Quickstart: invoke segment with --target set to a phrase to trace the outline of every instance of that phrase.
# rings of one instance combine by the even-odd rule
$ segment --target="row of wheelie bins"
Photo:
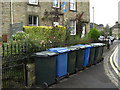
[[[85,45],[79,44],[74,46],[64,47],[60,47],[47,49],[47,50],[42,52],[38,52],[32,55],[34,58],[35,66],[36,84],[36,85],[40,86],[44,88],[46,88],[50,85],[57,83],[62,79],[66,77],[69,77],[69,75],[76,73],[81,70],[86,69],[84,68],[95,64],[96,64],[102,60],[103,60],[103,57],[102,57],[105,44],[101,43],[92,43],[89,45]]]

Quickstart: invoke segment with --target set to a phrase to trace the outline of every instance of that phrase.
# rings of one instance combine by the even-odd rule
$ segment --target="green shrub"
[[[50,43],[57,42],[65,42],[66,38],[66,28],[62,26],[53,27],[49,26],[24,26],[23,29],[24,27],[24,32],[28,34],[29,34],[29,41],[33,43],[33,45],[36,45],[33,47],[37,47],[41,45],[42,44]]]
[[[93,28],[93,30],[92,28],[88,34],[88,38],[92,39],[93,40],[98,40],[99,36],[100,36],[100,32],[95,28]]]

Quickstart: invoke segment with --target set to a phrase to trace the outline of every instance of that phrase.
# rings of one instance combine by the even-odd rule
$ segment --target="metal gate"
[[[10,24],[10,37],[13,37],[11,36],[17,33],[15,32],[22,31],[23,31],[23,22],[19,22],[21,23]]]
[[[26,44],[21,44],[17,43],[19,44],[13,44],[15,45],[11,44],[9,45],[3,44],[2,47],[3,51],[2,56],[2,88],[19,88],[23,87],[23,89],[26,85],[26,61],[27,55],[25,53],[26,49],[26,45],[25,47]]]

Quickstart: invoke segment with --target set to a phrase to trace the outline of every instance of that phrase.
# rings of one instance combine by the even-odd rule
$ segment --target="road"
[[[117,80],[119,86],[120,78],[120,44],[118,43],[114,49],[111,55],[110,56],[108,64],[109,68],[111,71],[111,72],[116,80]]]
[[[111,87],[111,90],[118,90],[117,88],[119,87],[117,86],[118,84],[117,85],[112,82],[113,79],[112,78],[110,75],[111,74],[106,74],[110,72],[107,71],[113,71],[113,70],[110,63],[110,57],[112,54],[113,53],[115,52],[113,52],[111,53],[111,52],[113,49],[118,43],[118,41],[114,41],[116,42],[112,45],[111,46],[110,48],[112,49],[108,50],[105,51],[103,57],[104,55],[104,61],[103,61],[96,65],[94,65],[90,67],[85,69],[86,70],[81,71],[76,74],[71,75],[70,77],[65,79],[61,80],[59,84],[55,84],[49,87],[52,88],[108,88],[110,89]],[[117,58],[117,53],[115,57]],[[117,63],[118,60],[115,59]],[[109,53],[110,55],[109,57]],[[119,54],[119,51],[118,52]],[[111,68],[108,68],[109,67]]]

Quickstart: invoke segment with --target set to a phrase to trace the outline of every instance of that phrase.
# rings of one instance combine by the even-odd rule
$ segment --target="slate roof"
[[[117,24],[112,27],[113,28],[120,28],[120,24]]]

